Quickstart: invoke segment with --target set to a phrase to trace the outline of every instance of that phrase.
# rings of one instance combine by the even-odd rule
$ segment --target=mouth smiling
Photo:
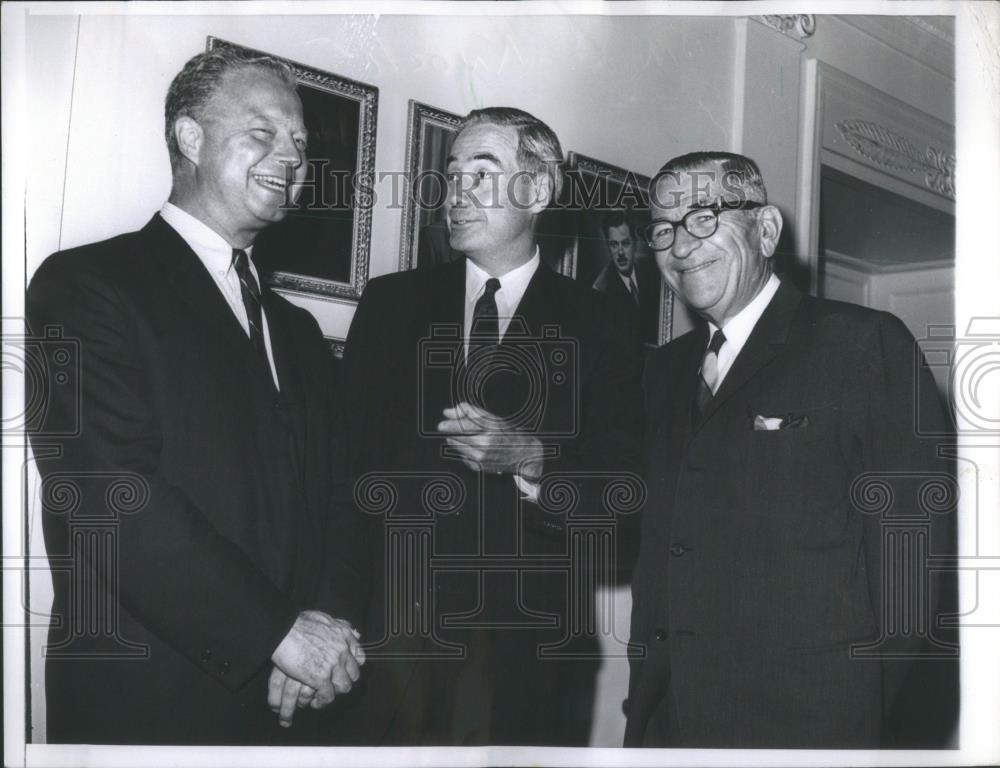
[[[478,218],[466,217],[459,215],[451,215],[450,222],[452,227],[462,227],[467,226],[478,221]]]
[[[675,270],[682,275],[688,275],[702,271],[715,263],[718,259],[713,259],[691,267],[680,268]]]
[[[285,193],[289,185],[283,177],[271,175],[254,173],[250,175],[259,185],[271,191],[282,194]]]

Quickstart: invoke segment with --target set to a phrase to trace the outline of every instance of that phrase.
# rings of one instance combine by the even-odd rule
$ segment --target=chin
[[[469,241],[471,239],[460,236],[457,237],[453,236],[449,240],[450,247],[454,250],[463,251],[467,251],[475,248],[475,243]]]

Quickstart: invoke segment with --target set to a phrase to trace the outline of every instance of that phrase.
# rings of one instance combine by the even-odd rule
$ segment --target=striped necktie
[[[247,315],[250,339],[258,355],[266,362],[267,358],[263,334],[260,289],[250,269],[249,255],[243,249],[233,249],[233,266],[240,281],[242,298]]]
[[[718,353],[726,340],[722,330],[718,329],[714,333],[703,358],[699,374],[699,381],[696,396],[696,415],[700,417],[711,400],[719,384]]]

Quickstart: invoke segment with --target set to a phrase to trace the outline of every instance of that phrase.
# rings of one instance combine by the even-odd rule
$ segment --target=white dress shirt
[[[540,264],[539,250],[537,245],[533,257],[524,264],[498,277],[501,285],[495,296],[498,313],[499,338],[502,340],[527,287]],[[466,259],[466,286],[464,320],[465,353],[468,354],[468,341],[473,323],[475,306],[485,291],[485,284],[492,277],[470,259]]]
[[[216,285],[246,334],[250,338],[250,327],[242,296],[240,281],[233,266],[232,247],[223,237],[199,220],[171,203],[166,201],[160,212],[161,217],[181,236],[194,252],[212,277]],[[267,316],[262,304],[262,333],[267,357],[276,389],[280,388],[272,351]],[[260,279],[253,262],[249,260],[250,269],[259,286]],[[250,256],[253,246],[244,249]]]
[[[498,277],[501,285],[495,295],[498,314],[499,338],[502,340],[513,316],[532,278],[541,263],[537,245],[533,257],[526,263]],[[475,306],[485,291],[485,283],[492,277],[467,257],[466,262],[466,287],[464,321],[465,354],[468,355],[468,342],[471,331]],[[537,501],[539,486],[515,474],[513,480],[525,499]]]
[[[722,329],[726,341],[718,352],[718,373],[713,391],[715,394],[766,308],[778,290],[781,281],[773,273],[762,289],[748,305],[724,325]],[[714,323],[709,322],[709,341],[718,328]]]

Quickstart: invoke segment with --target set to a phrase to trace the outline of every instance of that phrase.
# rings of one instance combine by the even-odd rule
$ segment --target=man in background
[[[355,470],[361,478],[355,494],[363,501],[384,500],[382,516],[373,516],[373,611],[366,646],[370,660],[359,728],[348,730],[365,744],[450,744],[587,745],[599,648],[596,637],[576,629],[592,605],[592,592],[571,579],[588,565],[585,552],[571,550],[569,529],[585,508],[601,525],[609,521],[601,501],[606,484],[637,464],[639,431],[639,345],[628,337],[625,317],[606,298],[542,265],[536,240],[536,220],[559,193],[561,148],[550,127],[519,109],[496,107],[470,112],[449,152],[447,209],[451,247],[465,256],[452,263],[377,278],[369,282],[351,325],[344,359]],[[398,573],[409,562],[417,570]]]
[[[636,252],[638,241],[634,225],[627,211],[619,209],[602,214],[601,229],[610,260],[599,274],[593,285],[596,290],[609,294],[626,303],[630,308],[636,332],[643,343],[654,345],[659,344],[661,277],[652,259],[636,259]]]
[[[939,458],[937,441],[915,434],[916,413],[933,433],[946,433],[947,419],[926,366],[919,366],[914,339],[898,319],[887,313],[806,296],[773,273],[773,257],[783,224],[779,210],[769,203],[761,172],[749,157],[722,152],[697,152],[667,161],[651,187],[652,219],[644,235],[669,286],[704,322],[653,354],[645,369],[648,498],[644,509],[639,560],[633,577],[632,658],[626,746],[852,748],[947,746],[957,721],[957,644],[937,620],[956,608],[954,573],[932,573],[927,557],[954,555],[955,486],[949,461]]]
[[[55,596],[46,665],[47,739],[59,743],[260,744],[323,740],[319,710],[350,689],[364,660],[356,632],[365,588],[352,517],[331,508],[336,468],[331,358],[314,318],[262,286],[251,256],[256,235],[282,217],[304,175],[305,128],[293,72],[271,57],[222,48],[194,56],[174,79],[167,94],[165,129],[174,180],[169,200],[142,230],[52,255],[37,271],[26,294],[29,324],[40,334],[50,328],[79,343],[78,387],[49,386],[46,416],[32,440],[43,482],[43,521],[46,547],[53,566]],[[43,434],[75,411],[80,419],[79,433],[52,444]],[[73,509],[59,503],[67,486],[76,489]],[[111,529],[110,539],[98,547],[94,537]]]

